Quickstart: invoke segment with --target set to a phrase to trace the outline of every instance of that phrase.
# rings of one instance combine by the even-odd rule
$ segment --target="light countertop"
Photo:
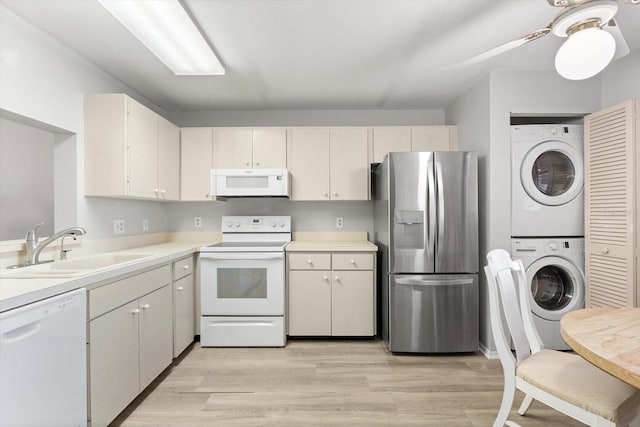
[[[127,275],[135,272],[153,268],[162,264],[196,253],[203,244],[190,242],[169,242],[158,244],[138,247],[117,251],[117,253],[128,254],[153,254],[153,255],[133,261],[97,270],[92,270],[85,275],[73,277],[45,278],[23,278],[3,277],[0,271],[0,312],[14,308],[66,292],[84,287],[90,289],[102,285],[106,282],[115,280],[120,276]]]

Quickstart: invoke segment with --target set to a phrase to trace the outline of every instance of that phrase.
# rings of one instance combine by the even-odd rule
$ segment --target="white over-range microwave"
[[[230,197],[290,197],[290,172],[286,169],[211,169],[211,192],[212,196],[225,198]]]

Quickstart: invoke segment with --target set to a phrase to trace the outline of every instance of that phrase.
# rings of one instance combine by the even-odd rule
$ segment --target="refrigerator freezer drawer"
[[[458,274],[454,275],[389,275],[389,351],[396,352],[437,353],[462,352],[473,352],[478,350],[479,332],[478,274]]]

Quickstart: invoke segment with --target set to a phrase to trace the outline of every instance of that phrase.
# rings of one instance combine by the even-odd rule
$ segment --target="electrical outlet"
[[[150,231],[149,230],[149,220],[146,218],[145,217],[142,221],[142,228],[144,232]]]
[[[194,227],[198,228],[202,227],[202,218],[200,217],[195,217],[194,220]]]
[[[114,220],[113,224],[114,226],[114,234],[121,234],[125,232],[125,221],[123,220]]]
[[[343,228],[344,224],[344,222],[343,217],[336,217],[336,228]]]

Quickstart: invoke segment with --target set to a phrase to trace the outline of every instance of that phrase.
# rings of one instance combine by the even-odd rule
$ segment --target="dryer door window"
[[[574,285],[573,281],[569,275],[564,269],[554,266],[545,266],[536,272],[531,281],[531,293],[536,304],[545,310],[556,311],[565,308],[571,301],[574,291]]]
[[[525,156],[521,165],[520,176],[522,185],[527,194],[538,203],[550,206],[562,205],[570,202],[583,191],[583,157],[581,153],[569,144],[559,141],[545,141],[532,148]]]
[[[526,270],[526,276],[528,280],[530,292],[530,304],[532,312],[539,317],[549,320],[558,320],[567,312],[584,307],[584,275],[575,264],[564,258],[553,256],[547,256],[535,260]]]
[[[537,189],[542,193],[548,196],[555,197],[564,194],[571,189],[575,181],[575,169],[570,158],[564,154],[558,151],[546,151],[539,156],[534,162],[532,169],[532,180]]]

